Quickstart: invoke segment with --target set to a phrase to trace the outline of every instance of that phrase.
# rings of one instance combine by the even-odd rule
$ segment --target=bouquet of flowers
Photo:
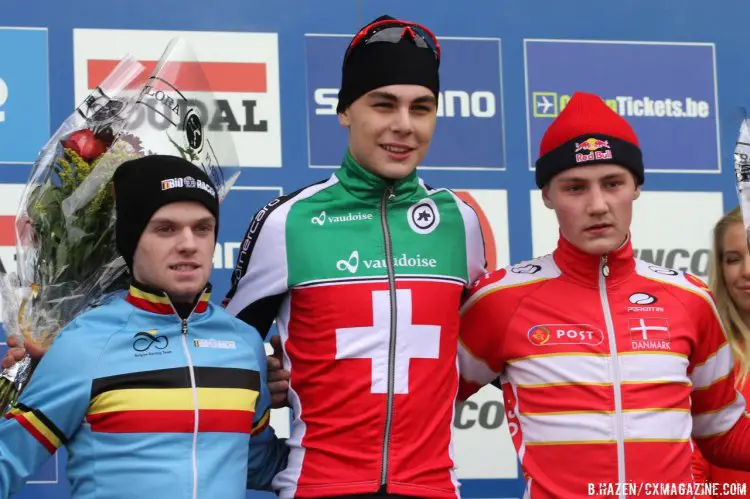
[[[60,330],[81,313],[104,302],[127,288],[129,281],[126,265],[117,252],[114,235],[115,217],[112,177],[117,167],[126,161],[150,154],[180,155],[206,171],[216,184],[220,201],[225,197],[240,172],[225,178],[221,165],[238,165],[231,137],[225,131],[210,131],[204,125],[217,107],[206,78],[190,47],[183,39],[173,39],[151,74],[145,74],[145,66],[128,55],[62,124],[45,145],[31,171],[16,217],[16,270],[10,274],[0,261],[0,294],[3,304],[3,326],[6,335],[30,340],[43,347],[48,346]],[[32,361],[28,356],[0,376],[0,415],[11,409],[31,373]],[[205,89],[197,92],[185,91],[182,87]]]

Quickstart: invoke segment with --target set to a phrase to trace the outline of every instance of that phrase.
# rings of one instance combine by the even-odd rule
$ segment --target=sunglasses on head
[[[421,25],[411,22],[395,20],[384,20],[370,24],[359,31],[350,44],[345,54],[344,61],[348,58],[352,49],[361,44],[367,44],[380,42],[393,43],[398,43],[404,38],[411,39],[416,46],[422,48],[430,49],[438,61],[440,60],[440,46],[434,34],[427,28]]]

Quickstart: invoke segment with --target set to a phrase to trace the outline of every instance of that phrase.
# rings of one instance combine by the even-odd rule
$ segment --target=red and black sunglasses
[[[362,43],[367,44],[379,42],[398,43],[406,36],[410,37],[413,42],[420,48],[426,48],[431,50],[439,62],[441,57],[440,47],[436,37],[429,29],[419,24],[406,21],[394,20],[380,20],[367,26],[366,26],[356,34],[345,53],[344,60],[348,58],[350,53],[353,48]]]

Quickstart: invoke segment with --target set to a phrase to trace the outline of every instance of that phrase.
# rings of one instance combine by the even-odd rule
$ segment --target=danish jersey
[[[366,171],[347,153],[342,166],[328,179],[272,201],[253,217],[241,248],[231,290],[225,302],[226,310],[266,333],[275,318],[284,351],[283,366],[291,375],[288,399],[295,415],[288,444],[291,448],[288,465],[273,481],[281,498],[312,498],[377,492],[384,485],[388,493],[435,499],[459,497],[454,467],[452,440],[454,406],[458,385],[456,353],[461,299],[472,282],[484,273],[484,246],[477,214],[450,190],[429,188],[414,174],[390,184]]]
[[[461,377],[460,399],[466,398],[484,385],[500,377],[510,429],[527,481],[526,498],[547,498],[600,496],[625,497],[649,494],[649,484],[665,484],[669,491],[651,496],[691,497],[691,435],[711,459],[745,469],[750,468],[750,437],[744,399],[734,388],[732,353],[710,293],[702,281],[692,275],[634,259],[630,240],[617,250],[601,257],[584,253],[562,238],[554,253],[488,274],[477,283],[463,307],[459,357]]]

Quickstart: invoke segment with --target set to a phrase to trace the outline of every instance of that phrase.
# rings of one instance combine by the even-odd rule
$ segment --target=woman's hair
[[[720,318],[728,334],[730,344],[735,358],[739,364],[739,375],[737,379],[740,386],[744,385],[747,375],[750,370],[750,329],[743,321],[736,304],[729,293],[724,277],[723,268],[724,249],[723,244],[727,229],[735,223],[743,224],[743,218],[739,206],[726,214],[715,224],[713,232],[713,246],[711,254],[709,273],[709,286],[715,298]]]

